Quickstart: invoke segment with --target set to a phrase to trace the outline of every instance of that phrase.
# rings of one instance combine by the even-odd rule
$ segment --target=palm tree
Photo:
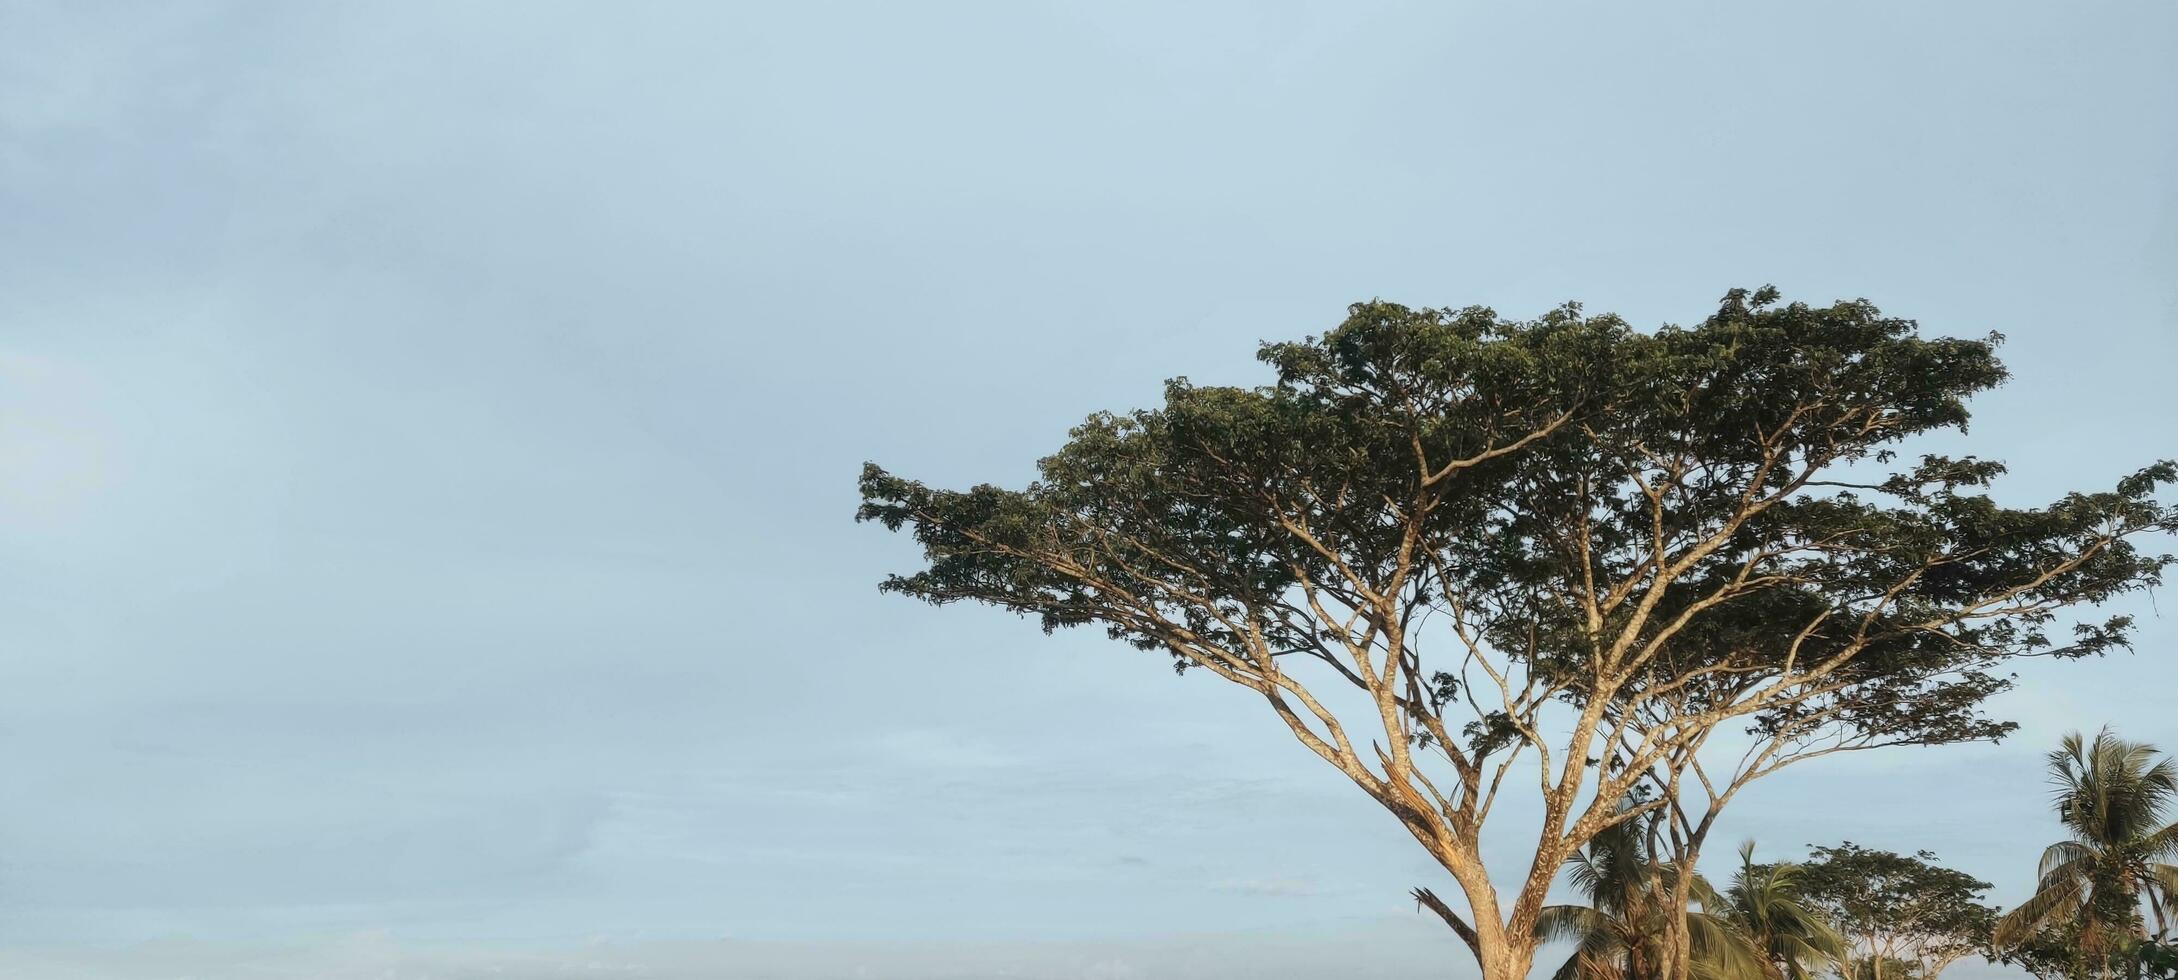
[[[1844,960],[1849,951],[1848,943],[1820,911],[1804,901],[1799,887],[1800,865],[1788,863],[1761,865],[1754,862],[1754,841],[1744,841],[1739,850],[1740,868],[1725,896],[1724,915],[1765,962],[1765,974],[1773,980],[1805,980]]]
[[[1555,905],[1544,909],[1534,930],[1543,941],[1571,941],[1577,944],[1574,954],[1553,974],[1552,980],[1649,980],[1662,975],[1662,953],[1656,941],[1664,932],[1665,916],[1677,912],[1687,917],[1694,975],[1699,980],[1746,980],[1764,975],[1759,956],[1727,919],[1710,911],[1729,905],[1699,874],[1693,877],[1692,897],[1703,911],[1669,909],[1662,879],[1673,867],[1650,856],[1643,820],[1627,820],[1605,831],[1565,862],[1570,883],[1589,901],[1586,905]]]
[[[2178,866],[2167,862],[2178,855],[2178,823],[2165,823],[2166,812],[2178,797],[2178,767],[2149,744],[2123,741],[2104,728],[2089,743],[2077,732],[2068,735],[2048,763],[2057,814],[2072,838],[2050,845],[2040,861],[2038,890],[2028,901],[1999,920],[1994,933],[1998,947],[2013,947],[2052,925],[2077,929],[2082,946],[2102,954],[2115,950],[2141,935],[2140,902],[2146,898],[2158,941],[2168,933],[2169,900],[2178,896]]]

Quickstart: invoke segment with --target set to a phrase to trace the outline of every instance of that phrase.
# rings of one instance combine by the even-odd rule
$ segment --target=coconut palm
[[[1850,950],[1847,941],[1819,910],[1804,900],[1799,887],[1800,865],[1787,863],[1763,865],[1754,862],[1754,841],[1746,841],[1739,848],[1740,867],[1724,897],[1724,916],[1765,961],[1765,974],[1775,980],[1805,980],[1844,960]]]
[[[2178,824],[2166,822],[2167,811],[2178,798],[2178,767],[2149,744],[2124,741],[2104,728],[2089,742],[2076,732],[2066,736],[2060,749],[2050,754],[2048,764],[2057,814],[2072,838],[2050,845],[2040,861],[2038,890],[2027,902],[1998,920],[1994,936],[1999,947],[2010,947],[2053,925],[2076,928],[2083,947],[2107,953],[2126,944],[2141,934],[2140,903],[2146,899],[2158,939],[2168,933],[2169,900],[2178,894],[2178,865],[2167,863],[2178,856]]]
[[[1536,926],[1536,936],[1546,941],[1575,942],[1575,951],[1553,975],[1552,980],[1648,980],[1662,975],[1663,950],[1657,946],[1669,914],[1686,915],[1693,971],[1697,980],[1743,980],[1764,975],[1760,958],[1727,919],[1710,911],[1729,905],[1700,875],[1694,876],[1691,897],[1703,910],[1671,909],[1663,882],[1673,867],[1650,856],[1643,821],[1627,820],[1607,830],[1565,862],[1569,882],[1589,901],[1587,905],[1560,905],[1544,908]]]

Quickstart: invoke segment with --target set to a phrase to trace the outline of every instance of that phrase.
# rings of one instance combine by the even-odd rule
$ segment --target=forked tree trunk
[[[1666,907],[1668,913],[1664,918],[1667,925],[1663,944],[1664,954],[1659,973],[1661,980],[1692,980],[1692,944],[1688,913],[1692,897],[1692,888],[1701,850],[1717,816],[1717,809],[1713,806],[1683,839],[1673,831],[1673,874]]]
[[[1487,878],[1480,878],[1480,863],[1431,849],[1465,889],[1473,913],[1470,918],[1458,915],[1428,888],[1416,889],[1412,894],[1422,906],[1432,909],[1455,931],[1470,950],[1481,970],[1482,980],[1527,980],[1540,944],[1533,934],[1533,925],[1518,914],[1510,924],[1498,918],[1496,895],[1487,889]],[[1474,889],[1467,887],[1477,880],[1483,884]]]
[[[1526,980],[1532,968],[1535,949],[1531,946],[1507,941],[1500,943],[1483,942],[1476,951],[1482,974],[1482,980]]]

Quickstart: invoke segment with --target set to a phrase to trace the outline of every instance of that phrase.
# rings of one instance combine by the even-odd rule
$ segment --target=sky
[[[1458,941],[1416,913],[1406,889],[1446,883],[1386,816],[1288,738],[1245,694],[1084,632],[1053,637],[996,610],[924,607],[874,588],[915,559],[911,544],[850,520],[865,459],[941,484],[1020,483],[1088,412],[1153,404],[1166,377],[1256,384],[1255,344],[1323,331],[1366,298],[1533,315],[1571,299],[1647,326],[1700,320],[1727,288],[1775,283],[1795,300],[1865,297],[1939,335],[2004,334],[2013,383],[1977,401],[1970,448],[2014,467],[1999,496],[2034,504],[2178,453],[2170,389],[2178,345],[2178,8],[2166,3],[1684,4],[0,3],[0,974],[38,978],[1174,978],[1473,977]],[[2178,631],[2168,592],[2119,605],[2142,618],[2136,655],[2026,671],[1997,711],[2023,725],[2009,742],[1827,759],[1756,785],[1717,830],[1780,859],[1838,840],[1937,854],[2020,900],[2053,823],[2039,759],[2064,731],[2101,726],[2177,749]]]

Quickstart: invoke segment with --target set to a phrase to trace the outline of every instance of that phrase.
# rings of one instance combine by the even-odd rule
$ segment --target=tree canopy
[[[1897,455],[1914,436],[1967,427],[1966,399],[2005,380],[1995,339],[1929,338],[1864,301],[1786,305],[1769,289],[1733,292],[1701,323],[1646,332],[1570,305],[1524,322],[1481,308],[1438,310],[1363,302],[1326,335],[1259,349],[1276,379],[1253,389],[1169,382],[1162,407],[1090,416],[1022,488],[940,489],[867,465],[858,518],[913,532],[925,562],[882,588],[935,603],[974,600],[1038,618],[1047,630],[1085,625],[1254,691],[1293,736],[1387,808],[1459,884],[1469,910],[1438,907],[1494,980],[1525,975],[1548,883],[1562,860],[1607,828],[1658,809],[1669,813],[1682,905],[1695,856],[1714,816],[1745,783],[1807,758],[1870,747],[1997,738],[2012,728],[1982,706],[2011,683],[2004,662],[2018,656],[2086,657],[2125,643],[2126,619],[2064,620],[2066,612],[2154,582],[2168,562],[2133,543],[2178,522],[2156,494],[2178,474],[2169,461],[2038,507],[2005,506],[1987,492],[2004,467],[1973,456]],[[1517,760],[1535,765],[1543,815],[1533,858],[1504,897],[1480,861],[1479,833]],[[1622,807],[1642,784],[1659,792]]]
[[[1840,845],[1815,847],[1799,873],[1802,891],[1853,942],[1852,960],[1867,961],[1876,980],[1890,974],[1882,967],[1894,961],[1913,965],[1916,980],[1934,980],[1953,961],[1986,950],[1997,911],[1981,901],[1990,884],[1968,874],[1935,864],[1933,853],[1922,851],[1907,855],[1866,848],[1847,840]]]

